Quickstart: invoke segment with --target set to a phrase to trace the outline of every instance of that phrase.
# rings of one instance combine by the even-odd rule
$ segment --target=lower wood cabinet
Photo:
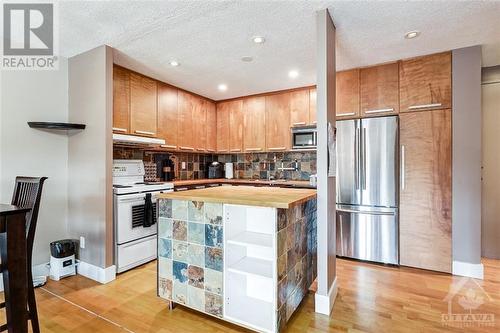
[[[400,190],[400,265],[414,267],[450,273],[452,268],[451,179],[451,159],[452,155],[451,136],[451,109],[427,111],[400,114],[400,165],[401,169]]]

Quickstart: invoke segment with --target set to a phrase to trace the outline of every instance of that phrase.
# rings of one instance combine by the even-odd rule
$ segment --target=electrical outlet
[[[182,161],[184,162],[181,162],[181,169],[184,170],[186,169],[186,162]]]
[[[85,248],[85,237],[81,236],[80,239],[80,248],[83,249]]]

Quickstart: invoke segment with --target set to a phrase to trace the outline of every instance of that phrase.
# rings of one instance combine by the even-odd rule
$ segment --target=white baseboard
[[[77,268],[77,274],[81,275],[98,282],[104,284],[108,283],[116,279],[116,266],[114,265],[106,268],[102,268],[82,261],[79,261]]]
[[[32,273],[33,277],[40,276],[48,276],[49,274],[49,268],[48,263],[44,263],[42,264],[36,265],[32,267]],[[1,273],[0,274],[0,291],[1,293],[4,289],[3,282],[3,277]]]
[[[321,295],[317,293],[315,295],[315,312],[318,313],[326,315],[330,315],[331,312],[338,292],[337,278],[335,276],[335,279],[328,292],[328,295]]]
[[[484,276],[484,267],[482,263],[478,264],[474,264],[463,262],[457,261],[453,261],[452,270],[452,274],[462,276],[474,278],[483,280]]]

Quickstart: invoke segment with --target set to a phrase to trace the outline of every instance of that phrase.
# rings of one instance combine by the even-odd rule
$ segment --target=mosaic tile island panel
[[[223,204],[219,203],[160,199],[158,217],[158,295],[163,298],[223,319],[224,294],[223,221]],[[277,253],[275,266],[277,279],[275,283],[277,293],[275,333],[282,330],[307,293],[316,276],[317,256],[316,198],[287,209],[276,209],[276,241]]]

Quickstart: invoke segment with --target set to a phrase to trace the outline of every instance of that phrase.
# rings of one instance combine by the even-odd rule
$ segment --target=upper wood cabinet
[[[361,115],[366,117],[371,116],[399,113],[399,67],[398,63],[391,63],[367,68],[360,69],[360,93]]]
[[[311,88],[313,89],[309,89],[309,116],[310,122],[311,124],[315,124],[317,123],[316,110],[316,98],[317,100],[316,88]]]
[[[158,83],[158,137],[165,140],[165,145],[162,145],[163,148],[174,149],[178,149],[178,90],[175,88],[162,83]]]
[[[401,61],[399,74],[400,78],[400,102],[401,112],[415,111],[431,109],[444,109],[451,108],[451,52],[445,52]]]
[[[206,111],[206,152],[215,152],[217,148],[217,117],[215,103],[212,102],[205,99],[204,104]]]
[[[413,267],[445,272],[451,272],[452,257],[451,224],[451,160],[452,156],[451,143],[451,109],[406,113],[400,113],[400,165],[401,169],[400,192],[400,264]]]
[[[243,102],[242,100],[236,100],[229,102],[229,132],[230,136],[229,141],[229,151],[234,153],[238,152],[242,152],[243,146],[243,114],[242,110]]]
[[[359,100],[359,69],[355,69],[351,70],[336,72],[336,119],[360,117],[359,108],[360,107]]]
[[[290,149],[290,98],[289,93],[272,94],[265,97],[266,121],[266,149],[269,151],[282,151]]]
[[[195,151],[195,146],[198,142],[195,142],[194,123],[193,119],[196,100],[195,102],[196,97],[186,92],[178,90],[178,146],[180,150],[187,151]]]
[[[130,133],[130,72],[122,67],[114,66],[113,69],[113,132],[125,134]]]
[[[217,122],[217,151],[227,153],[229,152],[229,137],[230,133],[229,124],[229,111],[231,107],[231,102],[221,102],[216,104]]]
[[[243,139],[244,137],[244,152],[254,152],[265,151],[266,147],[266,108],[265,97],[251,97],[243,100],[244,130]]]
[[[144,76],[132,72],[130,75],[130,97],[131,133],[133,134],[145,136],[157,136],[157,82],[154,80]]]
[[[194,136],[194,147],[197,152],[204,152],[206,149],[207,132],[206,129],[206,118],[207,112],[206,105],[203,99],[197,96],[193,96],[193,105],[192,103],[193,111],[193,131],[192,135]]]
[[[289,95],[290,97],[290,116],[291,126],[302,126],[310,124],[310,112],[309,107],[310,101],[309,94],[309,90],[300,90],[296,91],[292,91]]]

